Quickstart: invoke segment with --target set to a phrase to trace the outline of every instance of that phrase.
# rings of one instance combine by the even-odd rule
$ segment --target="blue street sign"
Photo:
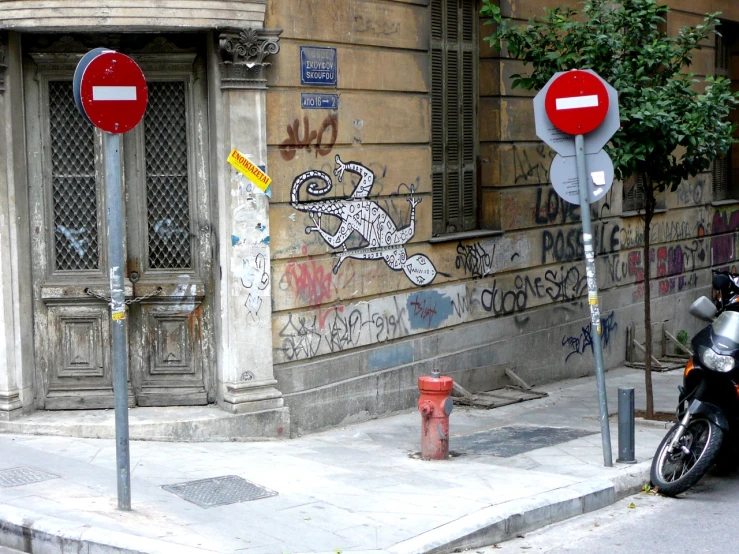
[[[301,73],[301,85],[328,86],[337,86],[337,52],[336,48],[321,47],[314,47],[300,46]]]
[[[335,94],[309,93],[301,93],[301,105],[302,109],[325,109],[336,110],[338,109],[339,95]]]

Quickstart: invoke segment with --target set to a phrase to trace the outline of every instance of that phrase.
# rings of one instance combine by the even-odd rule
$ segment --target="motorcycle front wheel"
[[[651,469],[651,485],[657,488],[659,493],[669,496],[674,496],[687,490],[699,481],[715,462],[718,456],[723,437],[723,431],[712,422],[704,418],[695,418],[690,421],[674,452],[669,451],[670,444],[680,424],[676,423],[662,440],[654,457]]]

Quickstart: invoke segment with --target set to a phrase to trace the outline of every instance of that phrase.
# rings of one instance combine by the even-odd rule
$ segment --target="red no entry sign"
[[[148,99],[148,92],[144,75],[136,62],[129,57],[116,52],[100,49],[96,56],[94,51],[85,56],[78,67],[75,76],[75,80],[79,79],[79,104],[92,123],[104,131],[115,134],[127,133],[140,122],[146,110]]]
[[[551,84],[546,94],[545,101],[546,114],[554,125],[563,132],[574,135],[589,133],[598,127],[604,120],[608,111],[609,103],[608,93],[604,83],[599,77],[589,72],[578,70],[573,70],[564,73],[555,79]]]

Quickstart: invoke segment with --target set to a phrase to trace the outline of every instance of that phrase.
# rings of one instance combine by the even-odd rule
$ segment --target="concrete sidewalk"
[[[427,462],[413,456],[420,448],[420,415],[414,411],[292,440],[244,443],[229,442],[185,443],[137,441],[131,442],[132,512],[118,512],[116,498],[115,445],[113,440],[0,434],[0,544],[28,552],[76,552],[91,553],[166,552],[171,553],[242,552],[253,554],[345,553],[404,554],[440,553],[494,543],[538,527],[602,507],[639,489],[647,479],[652,456],[669,423],[637,422],[635,465],[603,466],[595,379],[591,377],[536,387],[551,396],[490,411],[456,407],[451,417],[451,450],[459,454],[447,461]],[[203,508],[161,487],[222,476],[238,476],[278,494],[261,499]],[[637,408],[644,405],[643,371],[621,368],[607,372],[609,411],[616,413],[616,393],[618,386],[633,386],[637,392]],[[673,411],[683,372],[654,373],[655,409]],[[28,468],[55,476],[43,481],[15,486],[3,486],[1,469]],[[614,460],[617,456],[617,421],[610,418]]]

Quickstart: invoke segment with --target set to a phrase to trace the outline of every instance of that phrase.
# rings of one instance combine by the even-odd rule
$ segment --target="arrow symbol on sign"
[[[136,86],[93,86],[92,89],[93,101],[135,101],[137,98]]]

